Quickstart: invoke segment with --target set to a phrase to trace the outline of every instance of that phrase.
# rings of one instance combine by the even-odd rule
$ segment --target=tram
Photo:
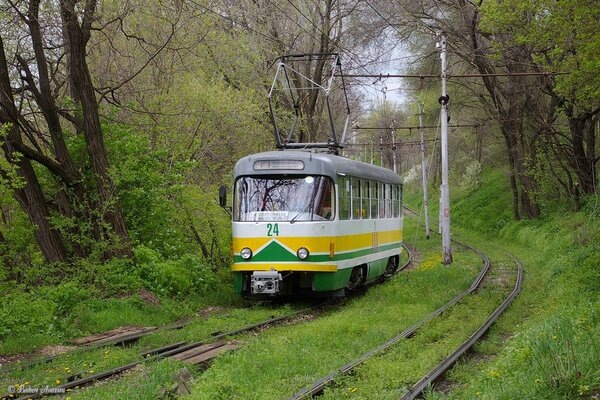
[[[232,220],[232,250],[236,292],[246,297],[270,297],[302,294],[311,296],[330,295],[342,295],[383,277],[391,275],[398,268],[403,236],[402,189],[401,178],[391,170],[323,152],[284,150],[249,155],[239,160],[234,169]]]

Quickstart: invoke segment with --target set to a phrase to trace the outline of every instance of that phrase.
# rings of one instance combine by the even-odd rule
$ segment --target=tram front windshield
[[[333,183],[330,178],[323,176],[284,176],[252,177],[246,176],[238,179],[235,184],[233,215],[234,221],[317,221],[332,220],[334,216]]]

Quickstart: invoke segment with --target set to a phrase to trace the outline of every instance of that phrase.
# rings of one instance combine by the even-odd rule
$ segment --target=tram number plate
[[[267,223],[267,236],[271,237],[274,236],[279,236],[279,227],[278,223],[273,224],[269,223],[268,225]]]

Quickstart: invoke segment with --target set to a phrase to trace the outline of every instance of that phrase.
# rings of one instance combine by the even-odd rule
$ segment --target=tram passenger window
[[[361,197],[362,219],[366,219],[370,218],[370,214],[369,195],[370,192],[369,187],[370,182],[368,181],[363,180],[362,182],[361,180]]]
[[[371,218],[377,219],[378,215],[378,183],[376,182],[371,181],[370,184],[370,198]]]
[[[399,201],[399,205],[400,215],[402,215],[403,209],[402,193],[403,189],[402,185],[400,185],[399,188],[398,197]]]
[[[379,186],[379,218],[384,218],[386,217],[385,206],[385,184],[381,183],[377,186]]]
[[[393,188],[393,205],[392,203],[393,209],[393,216],[394,218],[398,218],[400,213],[400,209],[399,192],[400,187],[398,185],[394,185]]]
[[[352,219],[362,219],[361,200],[361,183],[359,179],[355,178],[351,178],[352,184],[352,208],[353,212],[352,215]]]
[[[391,185],[386,183],[385,188],[385,203],[386,217],[391,219],[392,215],[392,200]]]
[[[340,219],[345,220],[350,219],[351,201],[350,179],[346,177],[339,177],[338,181],[339,193],[339,209]]]

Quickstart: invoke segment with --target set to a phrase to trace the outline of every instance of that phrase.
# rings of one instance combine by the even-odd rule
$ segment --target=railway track
[[[216,332],[212,334],[205,340],[193,342],[180,342],[167,345],[160,348],[150,350],[141,354],[138,360],[118,367],[81,378],[77,374],[65,378],[66,383],[52,388],[56,393],[15,395],[14,393],[7,393],[0,396],[0,400],[7,400],[19,398],[36,399],[44,396],[64,394],[68,390],[84,387],[98,381],[110,378],[132,369],[141,364],[170,357],[195,364],[208,362],[222,351],[235,349],[235,343],[229,342],[225,339],[238,334],[248,332],[289,321],[308,313],[317,311],[321,312],[340,303],[341,299],[330,299],[312,306],[281,316],[248,325],[226,332]]]
[[[509,254],[517,267],[517,275],[513,290],[484,322],[469,338],[462,343],[447,357],[443,360],[417,382],[400,400],[413,400],[420,396],[425,389],[429,387],[438,379],[460,358],[471,349],[476,342],[481,339],[491,326],[508,307],[521,290],[523,278],[523,266],[521,261]]]
[[[357,367],[367,360],[393,346],[403,339],[407,339],[413,336],[422,326],[454,305],[467,295],[478,289],[490,268],[490,261],[486,254],[475,248],[459,241],[453,241],[475,252],[482,258],[482,267],[479,273],[469,288],[458,294],[446,303],[419,321],[385,342],[346,364],[320,379],[316,381],[310,386],[304,388],[290,397],[290,400],[294,400],[317,396],[322,393],[326,386],[330,384],[341,375],[347,374],[351,372]]]
[[[490,269],[490,261],[485,253],[461,241],[452,239],[454,243],[477,253],[482,259],[483,265],[480,272],[468,289],[460,293],[442,306],[418,322],[392,338],[339,368],[296,393],[289,398],[295,400],[309,397],[313,398],[322,394],[324,389],[341,375],[349,374],[357,367],[367,360],[393,346],[403,339],[409,339],[426,323],[442,313],[479,288]],[[460,345],[448,356],[422,378],[403,396],[400,400],[412,400],[420,396],[425,389],[430,386],[438,379],[484,335],[490,327],[506,309],[519,292],[521,288],[523,277],[523,264],[513,256],[509,255],[517,266],[517,275],[514,288],[497,309],[492,312],[483,324],[465,341]],[[415,211],[405,207],[411,214],[418,215]]]
[[[140,328],[136,332],[117,335],[113,338],[109,338],[89,343],[81,342],[79,346],[70,351],[58,354],[31,360],[24,362],[14,362],[10,364],[6,364],[0,368],[0,374],[10,373],[16,370],[25,370],[37,366],[37,365],[50,363],[59,358],[68,354],[90,351],[106,347],[115,346],[125,346],[147,336],[171,330],[177,330],[182,329],[195,322],[202,321],[210,316],[206,316],[202,318],[191,318],[184,321],[171,323],[157,328],[153,327]],[[213,332],[208,336],[215,336],[222,332]],[[73,343],[77,343],[76,339]],[[222,316],[227,316],[227,313]]]
[[[61,395],[67,391],[84,387],[98,381],[107,379],[118,375],[130,370],[143,363],[155,361],[169,357],[192,364],[205,364],[222,352],[236,349],[240,343],[227,341],[229,337],[282,323],[287,322],[306,314],[317,311],[321,313],[344,302],[343,298],[333,298],[309,307],[278,317],[272,318],[229,331],[210,334],[210,338],[195,342],[180,342],[167,345],[160,348],[149,350],[140,354],[140,359],[121,366],[84,377],[77,374],[64,378],[67,383],[54,387],[52,392],[41,394],[31,393],[20,396],[19,394],[9,393],[0,396],[0,400],[6,400],[22,398],[33,399],[44,397],[51,395]],[[189,322],[125,336],[115,340],[102,343],[97,345],[86,346],[81,350],[87,350],[134,341],[144,336],[168,329],[180,329],[186,326]],[[9,372],[17,368],[23,369],[44,363],[51,362],[61,356],[57,355],[7,369],[0,372]],[[407,256],[405,262],[396,269],[394,275],[405,269],[412,263],[414,256],[413,250],[404,245]],[[359,295],[364,291],[356,291],[355,294]],[[382,280],[390,280],[390,276]],[[368,286],[382,282],[378,281]]]

